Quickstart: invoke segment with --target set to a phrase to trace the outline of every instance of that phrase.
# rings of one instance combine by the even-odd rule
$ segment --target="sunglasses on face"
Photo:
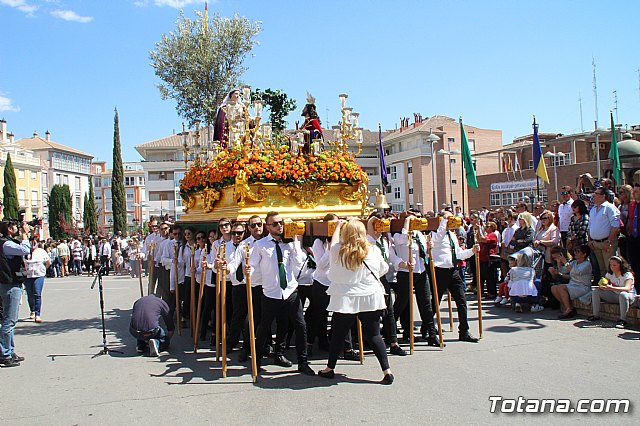
[[[216,239],[215,235],[210,235],[208,238],[211,240],[215,240]]]
[[[205,238],[201,236],[199,236],[195,239],[200,240],[204,240]]]
[[[252,223],[248,225],[252,228],[261,227],[264,225],[261,223]]]
[[[170,229],[167,227],[161,227],[163,228],[159,228],[164,231],[166,231]]]
[[[275,221],[267,225],[275,227],[281,226],[283,225],[283,221]]]
[[[230,223],[226,222],[228,223],[223,223],[219,224],[219,227],[229,227],[230,225]]]
[[[560,193],[562,194],[560,195],[567,195],[570,193],[566,191],[564,191]]]
[[[244,233],[244,231],[232,231],[231,234],[237,236],[242,236]]]

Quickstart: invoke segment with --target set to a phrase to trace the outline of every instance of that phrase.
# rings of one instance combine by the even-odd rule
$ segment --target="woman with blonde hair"
[[[552,265],[551,248],[558,245],[560,241],[560,234],[554,222],[554,214],[548,210],[544,210],[540,215],[540,224],[536,233],[533,244],[534,248],[544,254],[545,266],[547,270]]]
[[[533,216],[527,212],[523,212],[518,215],[518,220],[519,228],[515,232],[511,240],[509,245],[514,251],[518,251],[526,247],[532,247],[534,239]]]
[[[334,369],[345,337],[358,317],[361,321],[364,337],[369,341],[384,373],[382,384],[389,385],[393,383],[394,377],[390,370],[384,342],[380,334],[380,319],[383,311],[386,307],[384,288],[380,279],[389,269],[379,249],[368,241],[364,224],[358,220],[352,220],[345,223],[341,221],[337,225],[332,238],[333,243],[330,249],[330,268],[328,274],[330,285],[326,293],[330,295],[330,301],[327,309],[333,312],[331,329],[332,333],[327,368],[318,372],[319,376],[331,379],[335,376]]]

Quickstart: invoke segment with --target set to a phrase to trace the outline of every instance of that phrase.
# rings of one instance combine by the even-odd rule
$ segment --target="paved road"
[[[457,333],[445,332],[448,347],[443,351],[418,345],[415,356],[389,358],[397,381],[390,387],[376,383],[382,376],[374,356],[368,353],[364,367],[355,362],[339,362],[337,371],[342,375],[333,381],[317,377],[306,377],[269,364],[257,385],[252,385],[248,369],[238,364],[233,353],[228,378],[223,379],[209,349],[194,355],[186,333],[174,339],[170,353],[154,358],[137,356],[133,339],[127,333],[132,303],[139,295],[137,279],[110,276],[105,279],[105,308],[109,344],[124,351],[122,355],[115,354],[91,359],[101,348],[100,316],[98,290],[90,290],[91,278],[47,279],[44,290],[43,325],[21,319],[15,337],[18,353],[28,358],[20,367],[0,370],[2,393],[0,423],[8,425],[39,424],[74,425],[146,423],[151,424],[298,424],[316,422],[327,424],[371,423],[375,424],[444,423],[468,424],[509,423],[633,423],[633,405],[640,403],[640,387],[637,369],[639,331],[614,329],[607,323],[593,325],[580,321],[559,321],[554,319],[558,312],[545,312],[538,314],[516,314],[504,308],[496,308],[484,303],[484,337],[479,344],[456,342]],[[630,414],[491,414],[489,396],[509,398],[567,398],[576,401],[582,398],[631,398],[632,409]],[[322,368],[326,360],[316,357],[310,362],[315,370]],[[19,317],[26,318],[29,313],[25,300]],[[476,312],[471,315],[473,331],[477,333]]]

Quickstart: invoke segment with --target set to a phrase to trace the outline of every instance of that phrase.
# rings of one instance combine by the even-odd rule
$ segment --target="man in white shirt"
[[[100,247],[100,264],[103,274],[107,276],[109,275],[109,261],[111,257],[111,245],[107,239],[102,239]]]
[[[237,345],[245,329],[244,327],[248,312],[246,282],[244,274],[244,269],[245,245],[240,243],[244,239],[245,229],[245,225],[241,222],[235,222],[231,228],[231,240],[226,244],[225,259],[228,263],[237,256],[241,260],[236,268],[229,271],[227,276],[230,280],[232,285],[232,299],[233,311],[228,335],[227,336],[227,347],[231,352]],[[248,346],[249,334],[244,334],[243,339],[243,349],[247,350]]]
[[[476,243],[472,249],[461,249],[455,235],[452,231],[447,230],[447,218],[452,215],[446,211],[436,232],[431,233],[432,256],[435,268],[435,276],[440,300],[445,292],[449,291],[455,302],[458,313],[459,325],[459,340],[468,342],[477,343],[478,339],[470,335],[467,317],[467,306],[464,289],[464,284],[458,270],[457,261],[469,258],[480,251],[480,246]],[[436,303],[440,303],[439,299]]]
[[[171,306],[170,281],[170,270],[173,257],[172,246],[173,248],[173,225],[167,222],[163,222],[160,227],[161,236],[166,237],[156,247],[157,249],[155,259],[159,266],[158,271],[158,281],[156,291],[156,295],[161,298]]]
[[[566,248],[567,238],[571,218],[573,214],[572,206],[573,202],[572,194],[574,190],[569,186],[563,186],[560,193],[561,203],[558,208],[558,214],[559,228],[561,235],[562,245]]]
[[[152,260],[149,262],[145,262],[145,269],[147,274],[150,278],[148,285],[148,294],[154,294],[157,281],[158,274],[154,259],[155,255],[155,245],[160,242],[161,239],[159,233],[158,223],[156,219],[152,217],[148,223],[149,233],[145,238],[142,247],[142,252],[146,258]],[[149,267],[153,267],[153,271],[148,270]],[[149,266],[150,262],[152,266]]]
[[[394,305],[394,315],[401,320],[404,340],[410,338],[410,331],[413,326],[410,322],[409,313],[409,303],[411,303],[412,297],[409,292],[409,266],[412,266],[413,281],[416,301],[422,322],[420,331],[423,339],[427,341],[428,345],[440,347],[440,343],[434,323],[429,276],[427,270],[426,255],[427,240],[420,231],[410,231],[410,219],[416,216],[409,213],[406,217],[401,233],[396,233],[393,237],[397,257],[394,261],[394,266],[397,271],[396,299]],[[409,247],[411,247],[411,259],[409,255]]]
[[[299,271],[304,260],[304,253],[301,247],[300,238],[296,237],[291,243],[283,241],[284,222],[278,212],[268,212],[265,221],[269,235],[256,243],[250,255],[250,266],[247,271],[253,277],[259,277],[263,287],[262,308],[262,319],[258,329],[256,341],[258,366],[261,360],[267,340],[271,335],[271,324],[276,317],[284,319],[288,318],[295,323],[296,347],[298,359],[298,371],[309,376],[316,375],[307,362],[306,335],[306,325],[303,314],[303,310],[297,291],[297,284],[295,272]],[[277,364],[285,366],[292,364],[283,355],[275,359]],[[282,353],[282,348],[278,348],[276,353]],[[284,342],[278,342],[279,346]]]
[[[595,190],[593,194],[593,200],[594,204],[589,211],[589,223],[588,227],[589,237],[589,245],[596,258],[599,269],[599,274],[593,274],[596,278],[594,282],[598,281],[600,277],[604,276],[607,270],[611,256],[616,254],[618,247],[618,236],[620,229],[620,212],[616,206],[607,201],[611,191],[601,187]]]

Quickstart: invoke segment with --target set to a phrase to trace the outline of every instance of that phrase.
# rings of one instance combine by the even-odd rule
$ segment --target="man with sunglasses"
[[[162,222],[159,227],[160,231],[160,239],[156,244],[154,258],[157,269],[157,286],[155,290],[156,295],[166,301],[169,296],[165,295],[165,291],[168,292],[169,286],[169,272],[163,263],[163,257],[167,244],[171,244],[170,231],[171,224],[167,222]]]
[[[148,224],[149,232],[147,236],[145,237],[142,248],[142,252],[145,258],[149,258],[151,250],[151,246],[156,244],[161,241],[159,233],[159,229],[157,220],[152,216]],[[157,272],[158,268],[153,261],[154,268],[152,276],[150,281],[148,285],[148,294],[154,293],[157,281],[158,274]],[[148,277],[151,271],[147,270],[148,266],[148,262],[145,262],[145,270]]]
[[[599,274],[595,274],[595,283],[606,273],[610,258],[615,255],[618,247],[618,234],[620,230],[620,213],[617,207],[607,200],[610,191],[602,187],[598,187],[593,194],[593,200],[594,204],[589,211],[589,223],[588,228],[589,240],[589,244],[596,258],[599,269]]]
[[[573,214],[572,203],[573,205],[573,200],[572,196],[573,190],[570,186],[563,186],[560,193],[561,203],[558,207],[558,227],[560,231],[562,244],[565,248],[567,243],[567,239],[571,218]]]
[[[244,268],[245,262],[245,246],[249,245],[249,253],[251,254],[256,242],[262,238],[264,233],[264,224],[261,218],[257,215],[252,215],[248,221],[248,229],[250,233],[249,237],[245,239],[235,251],[235,253],[228,264],[222,263],[215,267],[227,267],[228,274],[236,274],[239,267]],[[252,277],[251,283],[252,291],[253,313],[255,330],[256,332],[261,319],[261,301],[263,292],[261,282],[257,274]],[[248,342],[244,342],[239,357],[239,362],[245,362],[248,357]],[[244,340],[248,339],[249,334],[248,323],[245,323],[244,332]],[[269,353],[268,344],[265,347],[265,353]]]
[[[262,306],[262,318],[259,326],[256,340],[257,356],[259,366],[267,340],[271,335],[271,324],[276,317],[283,325],[288,318],[295,324],[296,346],[298,361],[298,371],[309,376],[316,375],[307,362],[306,331],[306,325],[303,314],[303,310],[297,290],[298,285],[295,274],[302,266],[305,254],[301,246],[300,236],[296,236],[292,242],[283,241],[284,222],[278,212],[268,212],[265,221],[269,235],[257,241],[250,255],[250,266],[245,272],[251,274],[251,278],[259,279],[263,285]],[[291,365],[283,355],[284,347],[284,340],[276,342],[276,358],[280,365]]]

